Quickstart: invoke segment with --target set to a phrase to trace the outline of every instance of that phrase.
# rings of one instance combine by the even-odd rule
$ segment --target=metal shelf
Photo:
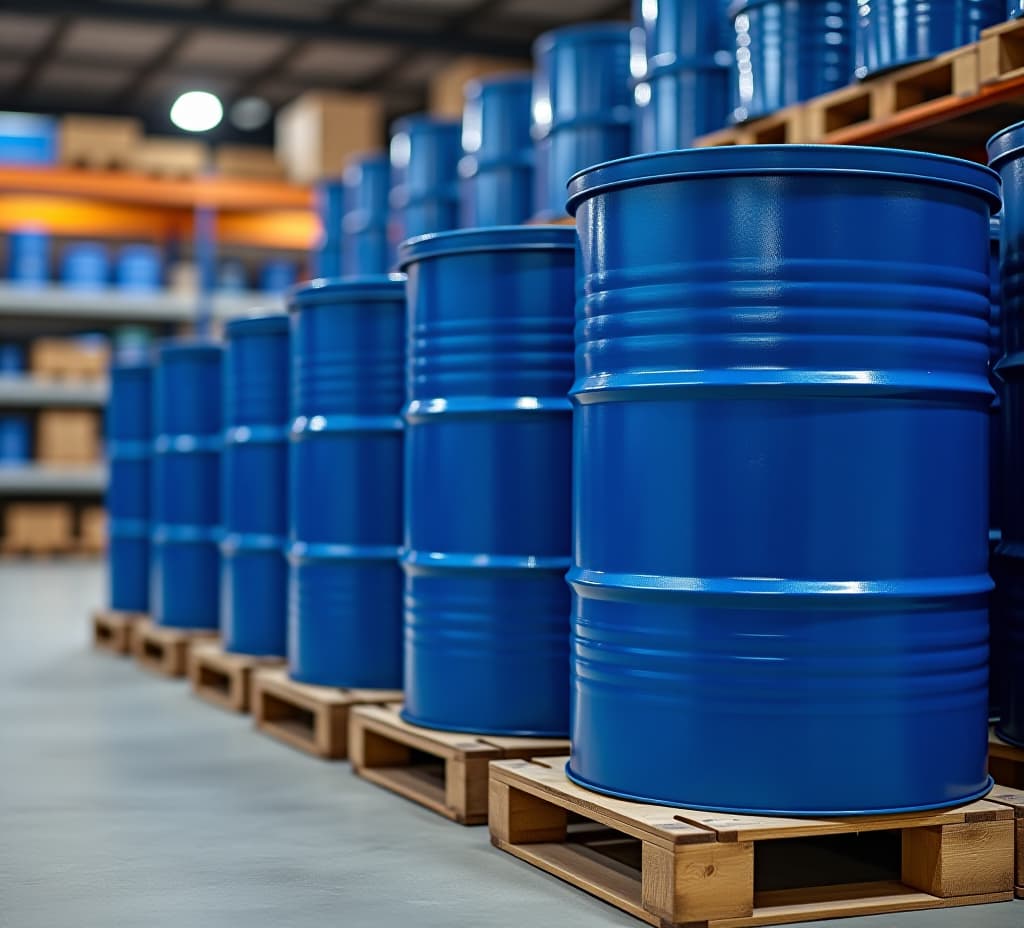
[[[108,476],[105,466],[99,465],[93,467],[67,468],[45,467],[39,465],[9,466],[0,465],[0,495],[65,496],[98,496],[103,494]]]
[[[58,381],[28,376],[0,374],[0,407],[99,407],[105,405],[108,389],[106,382],[86,382]]]

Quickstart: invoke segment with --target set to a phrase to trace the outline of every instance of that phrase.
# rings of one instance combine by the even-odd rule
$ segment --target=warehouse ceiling
[[[528,60],[532,39],[545,30],[571,22],[629,17],[630,3],[623,0],[95,0],[0,0],[0,108],[54,112],[126,113],[143,117],[150,131],[172,131],[167,115],[171,100],[184,89],[209,89],[228,103],[247,97],[261,97],[276,108],[310,87],[379,91],[391,116],[422,108],[430,75],[455,56],[466,54]],[[224,125],[223,135],[244,136]]]

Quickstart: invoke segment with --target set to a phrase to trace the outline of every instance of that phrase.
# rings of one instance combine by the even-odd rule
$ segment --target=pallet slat
[[[979,43],[979,80],[981,85],[1012,79],[1024,73],[1024,19],[1012,19],[1007,22],[993,26],[983,31]]]
[[[742,928],[849,915],[893,912],[1010,900],[1014,895],[1014,810],[999,802],[979,801],[956,809],[922,813],[835,819],[793,819],[715,814],[634,803],[599,795],[572,784],[564,775],[564,756],[493,762],[490,768],[490,830],[494,845],[658,927],[670,925],[706,925],[715,928]],[[833,842],[864,842],[874,832],[876,843],[858,848],[881,873],[891,851],[898,848],[893,875],[867,881],[857,878],[866,861],[846,856],[847,845]],[[800,862],[808,853],[829,858],[836,872],[826,885],[813,885]],[[809,885],[772,886],[772,861],[784,861],[786,878],[806,881]],[[634,845],[631,858],[626,840]]]
[[[188,653],[188,675],[193,692],[202,699],[227,710],[243,714],[249,712],[252,704],[251,686],[253,673],[259,668],[279,666],[285,662],[283,658],[265,657],[227,652],[218,641],[204,641],[193,644]]]
[[[132,654],[132,630],[136,622],[146,620],[146,614],[113,610],[98,610],[92,614],[92,643],[94,648],[122,656],[126,656]]]
[[[148,619],[137,621],[133,627],[132,644],[134,657],[141,668],[168,677],[183,677],[187,674],[189,650],[194,642],[210,640],[217,638],[217,632],[210,630],[183,629],[159,626]]]

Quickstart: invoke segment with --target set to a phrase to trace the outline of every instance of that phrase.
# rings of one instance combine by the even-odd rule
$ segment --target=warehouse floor
[[[185,685],[144,674],[128,661],[89,652],[87,614],[102,598],[102,571],[95,563],[6,562],[0,568],[0,927],[8,928],[104,928],[145,925],[150,928],[355,926],[560,926],[637,926],[642,923],[488,846],[486,829],[459,827],[352,776],[347,765],[318,762],[251,731],[249,718],[231,716],[189,696]],[[1022,928],[1024,902],[830,922],[847,928],[955,928]]]

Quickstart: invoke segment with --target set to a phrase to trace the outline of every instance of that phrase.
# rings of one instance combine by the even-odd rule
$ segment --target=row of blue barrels
[[[72,243],[63,249],[60,262],[59,280],[65,286],[80,290],[96,290],[113,284],[120,289],[134,291],[154,291],[162,285],[162,262],[158,248],[149,245],[139,244],[122,246],[118,251],[112,272],[110,250],[98,242]],[[51,242],[49,233],[36,229],[26,229],[12,232],[7,239],[7,276],[12,282],[21,286],[42,286],[50,282]]]

